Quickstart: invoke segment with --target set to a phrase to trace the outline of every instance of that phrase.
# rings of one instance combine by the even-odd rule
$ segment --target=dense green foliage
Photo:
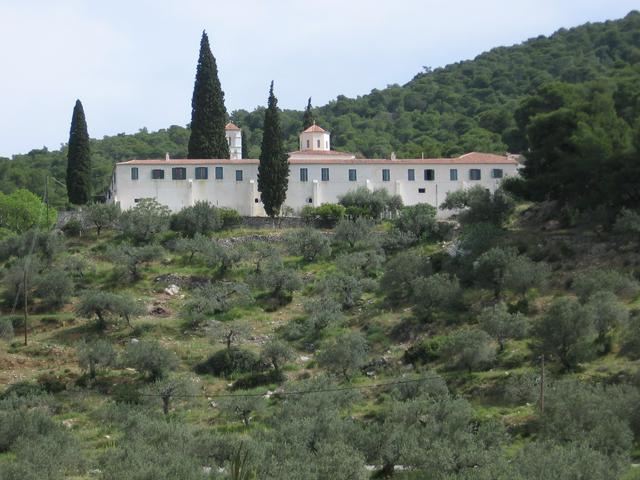
[[[602,91],[576,84],[603,79],[608,85],[599,96],[605,100],[598,103],[608,108],[613,94],[616,114],[632,127],[638,116],[638,46],[639,12],[632,12],[623,19],[560,30],[550,37],[540,36],[515,46],[495,48],[475,58],[432,70],[428,68],[405,85],[393,85],[353,99],[342,96],[326,105],[313,110],[315,120],[332,133],[332,147],[367,157],[388,157],[393,150],[400,158],[453,156],[472,151],[503,152],[524,152],[527,148],[526,136],[516,121],[515,113],[522,100],[550,82],[562,82],[574,85],[578,91]],[[162,158],[167,151],[174,158],[186,157],[189,130],[178,125],[150,133],[144,127],[137,133],[129,135],[122,134],[91,141],[93,191],[103,195],[109,182],[113,163],[133,158]],[[35,149],[26,154],[14,156],[12,161],[0,159],[0,191],[7,193],[23,186],[38,194],[43,194],[45,174],[61,179],[65,176],[67,146],[59,150]],[[253,111],[239,110],[231,113],[231,120],[242,128],[247,144],[245,157],[259,157],[263,134],[265,107]],[[286,150],[292,151],[298,149],[298,135],[303,125],[302,111],[286,110],[280,113]],[[64,205],[66,193],[53,186],[50,199],[57,205]],[[545,108],[554,110],[559,107],[552,104]],[[628,184],[638,183],[629,177]]]
[[[222,159],[228,159],[230,154],[225,134],[225,127],[227,120],[227,113],[224,104],[224,96],[218,76],[216,61],[211,51],[207,34],[203,32],[200,45],[200,49],[192,101],[191,131],[188,146],[188,158],[205,159],[211,158]]]
[[[86,121],[82,104],[80,100],[76,100],[72,117],[68,147],[67,159],[66,182],[68,199],[70,203],[80,205],[85,204],[90,201],[92,188],[91,173],[91,162],[89,138]]]

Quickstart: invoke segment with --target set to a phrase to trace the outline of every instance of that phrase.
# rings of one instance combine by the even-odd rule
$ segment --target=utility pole
[[[46,213],[46,225],[48,229],[49,223],[49,206],[48,185],[48,176],[46,176],[45,179],[45,193]]]
[[[27,346],[28,342],[28,303],[27,276],[28,262],[27,264],[28,257],[25,261],[23,269],[23,274],[24,296],[24,345]]]
[[[539,401],[541,414],[544,414],[544,391],[545,377],[545,373],[544,354],[542,354],[541,359],[541,373],[540,392],[540,396]]]

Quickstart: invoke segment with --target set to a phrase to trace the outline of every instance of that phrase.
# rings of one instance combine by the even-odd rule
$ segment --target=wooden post
[[[544,353],[541,357],[541,372],[540,393],[540,401],[539,399],[541,415],[542,414],[544,414],[544,388],[545,378],[545,374]]]
[[[27,260],[25,260],[23,268],[23,276],[24,298],[24,345],[27,346],[28,342],[28,332],[27,334],[28,326],[28,304],[27,275],[27,269],[28,267]]]

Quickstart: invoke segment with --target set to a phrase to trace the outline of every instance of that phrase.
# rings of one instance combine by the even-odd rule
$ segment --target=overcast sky
[[[475,56],[495,46],[515,44],[540,34],[548,35],[560,28],[621,17],[640,6],[638,0],[328,0],[317,1],[293,0],[125,0],[92,1],[68,0],[0,0],[0,157],[44,147],[56,149],[67,140],[72,108],[77,97],[83,102],[91,137],[97,138],[122,132],[133,133],[144,127],[153,130],[190,122],[190,103],[201,31],[206,28],[217,62],[228,111],[242,108],[250,110],[266,103],[269,82],[275,79],[275,91],[281,107],[302,109],[311,95],[314,105],[323,105],[338,95],[357,96],[393,83],[405,84],[425,66],[437,67]]]

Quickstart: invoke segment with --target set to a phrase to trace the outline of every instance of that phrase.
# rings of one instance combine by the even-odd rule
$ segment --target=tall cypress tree
[[[265,116],[258,174],[258,189],[261,193],[261,199],[267,214],[273,218],[278,215],[286,197],[289,172],[288,155],[285,150],[284,146],[276,97],[273,92],[273,82],[272,80],[269,93],[268,106],[265,112]]]
[[[227,121],[227,113],[224,104],[224,95],[220,84],[216,62],[211,52],[207,34],[203,31],[201,40],[199,56],[192,100],[191,132],[188,147],[188,158],[195,158],[204,159],[208,158],[225,159],[231,158],[225,134],[225,125]]]
[[[86,204],[91,198],[91,167],[89,137],[87,127],[84,111],[80,100],[76,100],[72,117],[68,149],[67,164],[66,181],[68,197],[70,203],[78,205]]]
[[[303,130],[305,130],[311,126],[315,123],[314,114],[313,116],[311,101],[311,96],[308,100],[308,103],[304,113],[303,120]]]
[[[241,132],[241,157],[244,159],[248,158],[247,132],[246,129],[242,129]]]

